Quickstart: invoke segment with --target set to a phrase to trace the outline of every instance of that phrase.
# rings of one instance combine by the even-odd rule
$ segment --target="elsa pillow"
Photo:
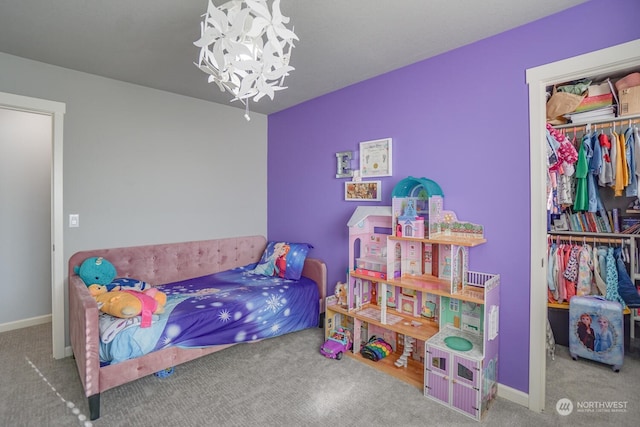
[[[252,272],[254,274],[258,274],[273,277],[271,276],[294,280],[299,280],[301,276],[305,260],[309,251],[313,246],[306,243],[269,242],[260,260]]]

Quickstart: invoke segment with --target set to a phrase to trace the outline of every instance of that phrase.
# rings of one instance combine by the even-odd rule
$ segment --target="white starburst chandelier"
[[[293,41],[298,39],[294,32],[286,28],[289,18],[282,15],[280,8],[280,0],[274,0],[270,11],[266,0],[231,0],[216,8],[210,0],[207,12],[201,25],[201,38],[193,43],[200,48],[199,60],[196,64],[200,69],[209,75],[208,82],[215,82],[222,92],[228,91],[235,96],[231,101],[239,101],[246,107],[245,118],[249,120],[248,110],[251,97],[255,103],[266,95],[273,100],[276,91],[287,88],[283,85],[284,79],[294,68],[289,64]]]

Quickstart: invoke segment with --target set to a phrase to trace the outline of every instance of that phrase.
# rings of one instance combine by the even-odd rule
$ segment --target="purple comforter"
[[[202,347],[260,340],[312,327],[317,327],[319,319],[319,294],[316,283],[304,277],[297,281],[251,274],[255,264],[210,275],[159,286],[167,295],[165,312],[156,317],[151,327],[141,328],[134,326],[121,331],[108,343],[101,342],[101,362],[112,364],[170,346],[191,347]]]

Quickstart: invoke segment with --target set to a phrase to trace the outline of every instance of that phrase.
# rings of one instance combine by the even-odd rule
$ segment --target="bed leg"
[[[100,393],[98,393],[91,396],[89,396],[88,401],[90,416],[90,420],[92,421],[98,419],[100,415]]]
[[[325,317],[325,313],[323,312],[324,313],[320,313],[319,318],[319,323],[318,327],[320,328],[324,328]]]

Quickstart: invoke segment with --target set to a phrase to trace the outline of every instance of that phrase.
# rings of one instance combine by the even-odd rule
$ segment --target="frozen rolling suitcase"
[[[624,357],[623,309],[620,303],[607,300],[597,296],[575,296],[570,299],[569,320],[569,348],[572,358],[576,360],[581,357],[610,365],[615,372],[619,371],[622,366]]]

